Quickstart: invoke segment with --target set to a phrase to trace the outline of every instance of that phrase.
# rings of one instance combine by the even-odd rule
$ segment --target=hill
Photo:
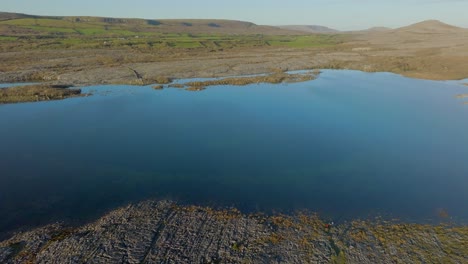
[[[0,21],[5,20],[15,19],[26,18],[30,18],[34,17],[34,16],[23,14],[18,13],[0,12]]]
[[[467,30],[465,29],[447,24],[437,20],[427,20],[425,21],[424,21],[407,26],[396,29],[395,28],[395,32],[406,32],[426,34],[435,33],[455,33]]]
[[[388,31],[393,29],[386,27],[372,27],[366,30],[363,31],[372,32],[383,32]]]
[[[359,30],[347,31],[343,33],[358,34],[381,34],[379,33],[385,34],[393,31],[391,30],[393,29],[386,27],[372,27],[367,29],[361,30]]]
[[[53,17],[37,16],[13,13],[2,12],[0,15],[0,34],[5,35],[12,35],[52,33],[88,35],[123,33],[121,34],[170,33],[216,34],[245,34],[290,35],[298,35],[298,32],[271,26],[257,25],[253,23],[249,22],[229,20],[203,19],[181,19],[167,20],[147,19],[125,18],[101,17],[74,16],[66,17]]]
[[[250,22],[230,20],[210,19],[146,19],[78,16],[48,17],[9,13],[2,13],[0,21],[0,51],[26,50],[37,49],[59,49],[126,48],[141,50],[158,50],[174,48],[181,49],[194,49],[210,51],[237,48],[246,48],[275,46],[300,48],[332,46],[342,42],[341,37],[321,34],[313,35],[298,31],[283,29],[273,26],[257,25]]]
[[[304,32],[311,33],[337,33],[341,31],[327,27],[318,25],[285,25],[283,26],[279,26],[279,28]]]

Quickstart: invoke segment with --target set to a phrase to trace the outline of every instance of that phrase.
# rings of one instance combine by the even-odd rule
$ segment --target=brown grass
[[[169,87],[172,88],[183,88],[186,86],[182,84],[170,84]]]
[[[186,84],[191,87],[188,89],[198,89],[205,88],[209,86],[224,85],[228,85],[243,86],[251,84],[266,83],[276,84],[281,83],[287,83],[302,82],[312,80],[317,77],[313,74],[290,74],[281,72],[278,72],[268,75],[255,76],[251,77],[242,77],[226,78],[214,80],[191,82]]]
[[[43,101],[54,100],[58,100],[81,95],[81,89],[67,89],[68,86],[58,85],[28,85],[26,86],[20,86],[0,89],[0,103],[7,103],[30,102]]]
[[[144,82],[149,84],[150,83],[164,84],[168,84],[172,82],[172,79],[168,77],[162,76],[158,76],[154,77],[146,77],[144,78]]]

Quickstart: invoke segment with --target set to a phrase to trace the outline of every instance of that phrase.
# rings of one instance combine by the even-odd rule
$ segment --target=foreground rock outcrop
[[[68,228],[59,224],[54,224],[28,232],[18,234],[7,240],[0,243],[0,263],[417,263],[468,263],[468,227],[436,226],[381,222],[377,224],[363,221],[358,221],[330,227],[313,214],[299,214],[295,216],[273,216],[255,215],[245,216],[235,209],[225,210],[216,210],[200,207],[183,207],[168,201],[149,201],[116,210],[94,222],[78,228]]]

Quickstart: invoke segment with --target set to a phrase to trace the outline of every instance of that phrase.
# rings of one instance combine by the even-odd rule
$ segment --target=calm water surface
[[[114,207],[149,198],[173,199],[183,203],[217,206],[235,206],[246,212],[259,210],[288,212],[300,209],[308,209],[336,219],[385,215],[415,221],[436,219],[438,210],[445,209],[454,220],[466,221],[468,217],[468,106],[454,95],[468,92],[468,88],[453,82],[436,82],[410,79],[387,73],[372,74],[352,71],[324,71],[318,80],[298,84],[278,85],[265,84],[242,87],[213,87],[198,93],[175,89],[156,91],[148,87],[116,86],[89,87],[84,90],[94,92],[95,96],[50,102],[0,105],[0,232],[23,226],[32,226],[59,220],[89,220]]]

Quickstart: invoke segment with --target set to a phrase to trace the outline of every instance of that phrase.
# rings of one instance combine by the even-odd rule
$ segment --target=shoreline
[[[252,76],[267,75],[271,76],[277,74],[278,70],[275,69],[270,71],[250,72],[238,72],[218,74],[181,74],[168,77],[164,76],[153,79],[142,80],[139,78],[135,78],[127,76],[123,76],[117,80],[113,78],[108,79],[104,78],[100,78],[93,81],[82,79],[72,79],[71,82],[61,81],[61,77],[56,80],[40,80],[21,77],[22,73],[18,73],[8,76],[0,76],[0,84],[21,84],[30,85],[34,84],[43,85],[62,85],[65,83],[71,87],[83,87],[101,85],[131,85],[135,86],[158,85],[173,84],[173,81],[184,79],[194,79],[198,78],[203,79],[214,79],[218,80],[247,78]],[[389,73],[412,79],[434,81],[459,81],[461,82],[468,79],[468,74],[454,78],[447,76],[438,76],[435,78],[428,78],[430,76],[409,74],[387,70],[373,71],[368,71],[364,70],[358,66],[354,67],[332,68],[311,67],[301,68],[285,69],[284,73],[300,71],[310,71],[335,70],[345,70],[358,71],[368,73]],[[121,71],[121,68],[110,68],[106,69],[101,69],[97,71],[105,71],[109,70],[114,71]],[[168,79],[168,81],[158,81],[158,78]],[[468,86],[468,83],[459,83],[463,86]],[[308,81],[314,79],[305,79],[302,81]],[[234,82],[229,84],[237,86]],[[210,84],[207,86],[211,86],[215,84]]]
[[[31,81],[22,83],[2,83],[15,85],[0,88],[0,104],[4,104],[58,100],[83,96],[91,96],[92,94],[82,93],[77,86],[82,88],[90,86],[101,85],[130,85],[138,87],[145,86],[150,86],[155,90],[162,90],[168,88],[174,88],[197,92],[202,91],[211,86],[223,85],[242,86],[259,83],[268,83],[272,84],[305,82],[317,79],[323,70],[352,71],[359,71],[365,73],[389,73],[398,75],[406,78],[410,78],[420,80],[427,80],[407,76],[398,73],[388,72],[372,72],[349,69],[297,69],[291,70],[275,69],[266,73],[231,75],[212,77],[204,77],[198,76],[190,78],[164,77],[160,77],[146,78],[134,69],[130,68],[134,73],[134,78],[130,80],[113,83],[92,84],[84,83],[64,84],[64,82],[52,81],[31,83]],[[205,80],[188,81],[182,83],[177,80],[189,79],[207,79]],[[467,78],[463,78],[458,80],[461,86],[466,86],[466,83],[461,83]],[[466,97],[466,94],[461,94],[457,96],[458,99]],[[456,80],[431,80],[434,81],[458,81]]]
[[[32,84],[28,85],[21,85],[8,87],[0,89],[0,104],[9,104],[27,102],[35,102],[57,100],[61,100],[74,97],[87,96],[87,94],[82,94],[81,89],[75,89],[72,85],[52,84]]]
[[[129,85],[142,86],[151,85],[154,90],[161,90],[165,88],[175,88],[184,89],[188,91],[201,91],[210,86],[222,85],[243,86],[251,84],[266,83],[274,84],[287,83],[294,83],[310,81],[316,79],[321,71],[305,71],[300,73],[296,73],[277,71],[269,74],[249,75],[234,77],[217,78],[212,80],[194,81],[189,81],[185,83],[175,83],[173,78],[161,77],[153,79],[145,79],[136,71],[132,69],[135,73],[137,79],[131,81]],[[54,83],[45,83],[21,85],[15,85],[4,87],[0,90],[0,104],[7,104],[27,102],[33,102],[59,100],[75,97],[93,95],[91,94],[83,94],[80,89],[73,88],[75,85],[67,84],[60,84]]]
[[[208,207],[190,206],[182,206],[170,201],[147,201],[115,209],[97,220],[78,227],[69,227],[59,224],[53,224],[17,234],[6,240],[0,242],[0,262],[5,263],[44,262],[119,262],[124,260],[130,262],[146,262],[157,263],[170,260],[179,263],[209,263],[270,262],[302,263],[306,262],[357,263],[392,263],[396,262],[410,263],[416,260],[433,263],[446,261],[461,262],[468,253],[467,241],[463,238],[468,235],[468,226],[455,226],[448,224],[431,225],[394,222],[383,220],[357,220],[336,224],[329,223],[312,213],[298,213],[294,215],[270,215],[256,214],[246,215],[233,208],[215,210]]]
[[[364,52],[353,51],[354,44],[344,44],[335,49],[329,48],[316,48],[300,49],[267,47],[243,49],[235,48],[231,50],[210,52],[201,50],[182,50],[169,53],[156,52],[152,53],[118,49],[76,50],[60,50],[55,53],[45,50],[33,50],[25,51],[23,56],[19,61],[17,52],[5,52],[0,57],[5,62],[0,69],[0,83],[36,82],[47,83],[65,83],[77,86],[84,86],[106,84],[122,84],[139,85],[156,83],[160,80],[182,79],[195,78],[226,78],[244,75],[269,74],[281,71],[311,70],[315,69],[356,70],[366,72],[389,72],[411,78],[427,80],[462,80],[468,78],[468,72],[464,66],[468,66],[468,62],[455,60],[451,57],[431,57],[399,55],[398,51],[392,51],[387,49]]]
[[[449,131],[450,139],[441,150],[462,154],[463,126],[424,122],[447,114],[463,120],[464,112],[444,111],[426,111],[444,103],[418,100],[403,102],[397,112],[387,115],[374,111],[376,107],[393,110],[398,100],[383,94],[369,105],[352,100],[359,112],[353,113],[342,103],[358,97],[337,91],[340,100],[311,110],[320,117],[326,114],[324,121],[300,117],[308,109],[300,106],[315,102],[292,96],[278,102],[272,100],[261,109],[256,97],[247,98],[246,114],[225,102],[230,111],[220,117],[248,134],[232,138],[239,147],[260,139],[258,147],[291,142],[284,148],[270,148],[283,155],[267,156],[268,147],[243,159],[234,166],[245,166],[257,156],[265,156],[262,161],[288,159],[288,151],[307,157],[308,152],[301,152],[302,135],[319,138],[307,145],[317,156],[265,170],[246,171],[245,177],[208,186],[215,189],[214,197],[206,187],[225,167],[222,160],[232,156],[220,157],[218,165],[187,174],[170,161],[196,153],[187,163],[204,165],[199,160],[227,151],[237,155],[236,148],[213,136],[225,132],[210,123],[220,105],[204,109],[209,93],[201,94],[201,99],[182,94],[198,101],[196,108],[181,101],[160,101],[136,96],[128,102],[138,108],[126,108],[127,98],[110,98],[78,99],[56,104],[4,107],[18,112],[6,116],[5,151],[7,166],[12,165],[12,177],[6,179],[5,217],[0,221],[0,263],[339,263],[465,263],[468,259],[468,219],[448,214],[454,208],[463,216],[463,195],[450,195],[431,204],[428,199],[454,190],[463,191],[459,186],[458,168],[448,170],[455,175],[444,180],[444,189],[438,186],[444,165],[420,170],[417,166],[438,157],[423,154],[407,174],[417,173],[422,176],[407,180],[402,167],[413,163],[404,161],[419,155],[420,151],[437,152],[431,137]],[[365,76],[356,85],[377,88],[388,85],[386,80],[373,84],[365,73],[390,73],[419,80],[451,81],[447,91],[431,93],[433,82],[412,82],[422,88],[409,96],[449,96],[447,103],[468,104],[468,48],[468,29],[454,27],[438,21],[426,21],[397,29],[330,33],[314,33],[253,24],[249,22],[222,20],[158,20],[92,17],[48,17],[0,12],[0,83],[11,84],[10,88],[0,89],[0,108],[5,104],[58,100],[109,93],[83,87],[109,85],[109,91],[120,85],[129,85],[121,97],[138,94],[159,97],[177,91],[167,90],[161,94],[157,90],[177,88],[195,92],[218,85],[240,86],[258,83],[288,83],[314,80],[319,74],[319,69],[361,71]],[[250,183],[255,187],[241,193],[246,199],[237,200],[237,190],[251,174],[261,172],[266,179],[280,169],[285,180],[274,183],[281,188],[292,174],[298,174],[287,193],[271,200],[267,195],[279,195],[274,191],[256,194],[264,181],[262,177]],[[362,174],[358,166],[368,166],[369,162],[375,164],[366,171],[379,173],[381,166],[398,166],[396,171],[390,170],[371,182],[364,177],[349,186],[349,193],[370,193],[348,200],[348,182],[341,180],[347,172]],[[381,147],[367,144],[411,140],[411,134],[418,136],[427,124],[444,128],[403,148],[395,144],[379,159],[368,159],[369,155],[382,152]],[[182,181],[196,192],[181,186],[185,203],[168,200],[141,200],[160,189],[170,188]],[[75,167],[76,159],[87,154],[71,150],[97,143],[113,151],[121,146],[125,155],[116,154],[100,160],[98,151]],[[321,191],[310,197],[326,204],[310,210],[331,210],[326,214],[293,210],[307,205],[305,192]],[[344,175],[305,182],[315,188],[298,188],[303,176],[318,166],[317,175]],[[253,208],[242,212],[235,208],[217,207],[212,198],[223,196],[225,191],[235,195],[221,200],[238,202],[238,209]],[[327,154],[337,151],[357,157],[337,163],[325,161]],[[154,165],[136,170],[131,168],[158,159],[169,165],[153,176]],[[396,173],[407,188],[395,193],[385,186]],[[424,194],[414,191],[412,184],[438,176]],[[382,138],[364,134],[369,123],[385,130]],[[260,118],[269,113],[274,126],[245,117],[254,110]],[[340,86],[353,89],[353,73],[340,75]],[[194,152],[178,149],[163,152],[173,142],[191,145]],[[176,122],[165,123],[167,109],[177,111]],[[288,113],[308,121],[308,126],[294,127],[296,122]],[[250,203],[261,196],[268,202],[268,209],[261,211],[261,204]],[[127,159],[135,152],[150,158],[134,162]],[[125,136],[135,131],[142,140],[125,142]],[[401,213],[402,220],[381,210],[382,206]],[[340,130],[349,128],[358,136],[342,137]],[[449,157],[448,166],[464,159],[463,155]],[[106,101],[113,107],[97,115]],[[231,112],[247,123],[229,120]],[[363,201],[367,204],[361,211],[352,205]],[[29,195],[28,191],[39,189],[45,195]],[[145,145],[160,152],[140,152]],[[189,203],[201,195],[202,206]],[[411,126],[399,129],[406,122],[414,122],[414,132]],[[370,200],[375,198],[389,200],[382,204]],[[306,83],[305,91],[313,90],[315,85]],[[208,130],[197,130],[192,120]],[[50,173],[51,180],[35,177]],[[117,164],[121,160],[128,160],[128,167]],[[71,182],[71,187],[60,188],[61,183]],[[100,125],[110,119],[122,122]],[[341,148],[327,148],[328,144],[339,144]],[[282,205],[284,211],[274,211],[273,207]],[[8,141],[12,135],[23,142]],[[252,123],[266,129],[253,130]],[[22,180],[35,188],[24,188]],[[263,141],[265,131],[272,139]],[[322,133],[330,133],[330,138],[321,138]],[[245,171],[233,170],[232,177]],[[423,109],[413,112],[413,104]],[[207,181],[200,181],[208,170]],[[336,193],[344,194],[327,201]],[[391,162],[395,154],[399,162]],[[447,210],[435,206],[451,206]],[[289,197],[293,200],[277,203]],[[404,149],[408,155],[399,155]],[[157,137],[154,144],[147,143]]]

